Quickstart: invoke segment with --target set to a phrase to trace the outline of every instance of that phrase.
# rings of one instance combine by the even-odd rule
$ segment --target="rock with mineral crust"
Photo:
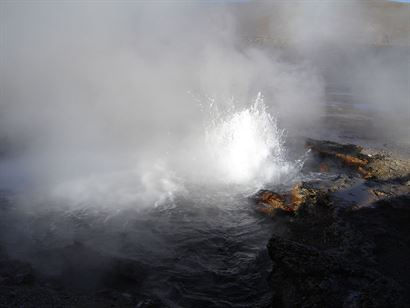
[[[309,183],[303,182],[293,186],[291,191],[282,194],[268,190],[260,190],[253,198],[258,206],[257,211],[273,216],[279,211],[289,213],[296,213],[304,206],[323,204],[321,201],[327,200],[326,192],[310,187]]]
[[[380,180],[384,181],[393,180],[404,183],[410,179],[410,160],[396,159],[390,156],[385,156],[373,160],[368,164],[367,168],[374,179]]]
[[[410,194],[410,189],[408,184],[410,177],[410,160],[399,159],[383,154],[376,153],[366,154],[367,149],[351,144],[344,145],[329,141],[323,141],[308,139],[306,145],[316,153],[320,159],[315,161],[322,172],[327,172],[329,169],[328,163],[321,160],[334,160],[344,166],[352,169],[358,173],[366,182],[360,187],[350,190],[349,183],[353,183],[351,172],[345,168],[339,168],[340,173],[337,179],[325,188],[317,189],[307,182],[303,182],[296,185],[289,191],[282,193],[266,190],[259,191],[254,197],[254,199],[258,205],[257,210],[268,215],[273,216],[279,212],[292,213],[297,213],[311,205],[328,205],[329,197],[328,191],[336,193],[340,192],[351,196],[350,199],[354,199],[356,195],[361,194],[362,204],[357,204],[358,207],[364,204],[369,205],[378,198],[384,198],[396,193],[405,194]],[[366,198],[371,195],[375,198]]]
[[[365,178],[370,176],[368,171],[366,167],[372,158],[369,156],[362,153],[362,147],[356,145],[350,144],[345,144],[345,145],[330,141],[323,141],[311,139],[307,139],[305,146],[312,151],[318,155],[321,160],[325,159],[329,159],[341,163],[343,166],[352,168],[355,170]],[[321,172],[325,172],[329,170],[329,166],[323,162],[319,162],[319,169]]]
[[[404,181],[410,179],[410,160],[401,159],[393,157],[390,155],[381,154],[377,153],[369,154],[369,150],[359,146],[351,144],[341,144],[330,141],[324,141],[311,139],[307,139],[305,146],[313,151],[317,155],[319,156],[319,161],[318,163],[320,172],[326,172],[330,169],[328,164],[322,161],[326,159],[337,162],[346,167],[351,168],[360,174],[364,179],[387,180],[395,179]]]
[[[408,307],[404,304],[410,302],[410,268],[407,260],[410,253],[410,229],[408,223],[410,219],[410,161],[373,150],[369,156],[369,150],[353,145],[343,145],[326,141],[313,141],[310,145],[317,158],[311,162],[318,165],[312,167],[314,171],[328,172],[322,164],[329,164],[340,173],[322,180],[300,183],[287,192],[280,195],[287,208],[292,208],[295,215],[280,220],[280,227],[286,229],[282,236],[275,234],[269,242],[268,250],[273,262],[271,280],[273,296],[272,307]]]
[[[286,195],[282,195],[268,190],[260,190],[254,197],[254,199],[258,205],[257,210],[260,212],[270,215],[274,215],[277,210],[281,210],[286,212],[290,212],[293,210],[290,206],[286,199]]]

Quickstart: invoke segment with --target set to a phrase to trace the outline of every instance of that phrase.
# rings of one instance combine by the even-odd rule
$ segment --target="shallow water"
[[[39,275],[65,287],[89,291],[98,291],[105,288],[114,289],[129,293],[137,300],[154,299],[172,307],[212,306],[223,307],[252,307],[270,304],[270,289],[268,278],[271,265],[266,246],[275,226],[270,219],[257,213],[248,196],[263,187],[265,183],[289,186],[303,164],[302,160],[288,161],[284,147],[284,132],[278,128],[275,118],[269,115],[260,92],[250,107],[224,112],[212,110],[213,100],[210,106],[210,118],[197,138],[169,152],[155,151],[157,155],[125,160],[121,168],[107,168],[104,163],[108,161],[118,161],[117,157],[104,160],[94,173],[85,171],[79,174],[44,178],[45,169],[38,169],[39,173],[31,172],[20,161],[14,165],[2,164],[0,168],[17,179],[32,179],[32,185],[14,187],[21,192],[0,217],[0,237],[11,257],[31,263]],[[123,269],[114,268],[117,260],[134,262]],[[56,166],[67,165],[71,156],[66,155]],[[27,171],[21,175],[20,169]]]
[[[212,306],[225,307],[248,307],[269,304],[270,296],[268,277],[272,265],[265,247],[274,229],[271,219],[255,212],[253,203],[245,195],[232,195],[228,193],[206,192],[199,191],[185,196],[177,197],[173,203],[164,204],[158,207],[144,210],[123,210],[116,213],[81,210],[72,212],[50,211],[39,214],[14,215],[12,209],[2,218],[1,226],[9,234],[13,234],[12,238],[3,236],[9,250],[18,257],[31,262],[39,272],[60,282],[69,288],[98,290],[107,286],[99,281],[107,268],[95,266],[96,262],[90,261],[96,255],[138,261],[138,271],[135,275],[135,281],[119,284],[114,281],[109,282],[109,287],[129,292],[141,300],[145,298],[161,300],[165,304],[174,307],[208,307]],[[77,257],[70,259],[70,253],[74,250],[74,256],[82,255],[84,247],[94,252],[82,260]],[[72,278],[69,273],[72,261],[75,267]]]
[[[154,223],[160,221],[160,225],[152,230],[159,235],[163,244],[164,255],[158,257],[158,263],[165,268],[163,272],[151,276],[148,280],[147,291],[156,294],[170,302],[184,306],[191,306],[200,304],[222,306],[240,306],[245,307],[254,306],[258,303],[269,303],[269,289],[267,281],[268,272],[270,268],[270,260],[267,254],[266,244],[272,232],[267,219],[254,213],[252,205],[240,198],[223,200],[216,206],[206,204],[206,199],[194,206],[188,204],[160,213]]]

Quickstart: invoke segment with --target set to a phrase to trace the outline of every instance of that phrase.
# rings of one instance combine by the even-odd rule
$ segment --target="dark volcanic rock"
[[[382,153],[369,149],[365,149],[361,146],[350,144],[341,144],[330,141],[324,141],[311,139],[307,139],[306,143],[306,147],[312,150],[318,156],[319,162],[316,162],[318,171],[325,172],[331,170],[330,164],[334,168],[335,163],[356,171],[365,179],[384,180],[401,180],[405,182],[409,180],[410,170],[410,161]]]
[[[0,285],[20,285],[29,284],[34,281],[34,275],[33,270],[30,264],[15,260],[4,259],[0,261]]]
[[[410,302],[410,265],[407,259],[410,254],[410,187],[407,183],[410,175],[410,161],[376,153],[366,154],[367,150],[353,145],[341,145],[331,142],[313,141],[310,146],[322,157],[314,162],[319,165],[323,163],[323,159],[334,159],[340,162],[339,170],[340,175],[333,180],[316,183],[301,183],[286,195],[293,195],[292,200],[297,200],[298,205],[285,224],[288,230],[282,238],[276,235],[268,243],[268,250],[273,262],[271,279],[273,294],[272,307],[406,307],[405,303]],[[359,171],[363,178],[355,177],[348,169],[362,167],[367,172],[366,176]],[[360,159],[349,165],[344,159],[349,156]]]
[[[304,245],[278,237],[273,237],[268,244],[268,250],[274,263],[271,279],[274,292],[273,306],[289,307],[398,307],[402,305],[400,294],[403,289],[393,280],[385,277],[379,273],[356,265],[339,256],[323,252],[311,246]]]
[[[306,140],[306,147],[310,149],[319,156],[320,160],[322,160],[319,166],[319,170],[322,172],[328,171],[330,169],[328,164],[330,161],[338,163],[343,166],[355,170],[365,178],[371,177],[371,175],[366,167],[368,165],[369,161],[373,159],[371,156],[362,153],[363,148],[357,145],[349,144],[344,145],[337,143],[329,141],[323,141],[311,139]]]

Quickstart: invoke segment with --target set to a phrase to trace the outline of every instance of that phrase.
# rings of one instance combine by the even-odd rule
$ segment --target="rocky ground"
[[[410,300],[410,265],[408,261],[410,254],[410,160],[396,157],[393,154],[354,145],[344,145],[328,141],[307,140],[306,147],[311,149],[311,158],[306,162],[304,172],[317,172],[330,175],[324,180],[305,181],[297,185],[289,192],[284,194],[265,190],[258,193],[255,198],[258,210],[273,217],[279,227],[267,246],[273,263],[270,281],[273,294],[272,307],[406,307]]]

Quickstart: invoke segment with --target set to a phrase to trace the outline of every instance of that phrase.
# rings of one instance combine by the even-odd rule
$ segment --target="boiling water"
[[[172,307],[211,306],[251,307],[270,304],[268,276],[271,265],[266,249],[266,245],[274,227],[272,220],[255,212],[254,206],[247,197],[265,185],[291,184],[298,171],[298,164],[288,162],[283,144],[283,132],[277,128],[275,120],[267,111],[260,94],[250,107],[230,113],[219,113],[206,123],[203,137],[187,150],[191,155],[178,160],[164,158],[151,169],[143,173],[139,170],[124,171],[78,179],[62,183],[39,197],[30,196],[32,202],[27,202],[27,197],[23,198],[3,216],[3,240],[12,254],[32,263],[38,271],[71,287],[101,288],[101,277],[107,269],[95,267],[97,262],[84,260],[104,257],[132,260],[139,264],[132,283],[121,285],[110,284],[114,288],[122,288],[139,299],[148,298],[158,299]],[[91,250],[92,254],[83,259],[76,257],[84,249]],[[69,260],[67,249],[73,249],[75,262]]]

